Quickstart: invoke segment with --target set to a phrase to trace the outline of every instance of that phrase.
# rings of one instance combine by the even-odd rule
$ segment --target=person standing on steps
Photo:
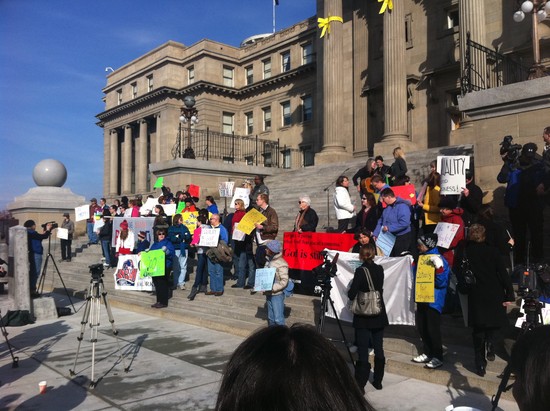
[[[71,250],[72,240],[74,232],[74,223],[75,222],[71,221],[69,213],[63,213],[63,220],[61,224],[61,228],[67,229],[68,233],[68,239],[60,239],[61,245],[61,249],[62,261],[70,262],[72,253]]]

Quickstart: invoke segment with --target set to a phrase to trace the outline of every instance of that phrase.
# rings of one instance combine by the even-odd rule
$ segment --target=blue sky
[[[237,46],[247,36],[272,32],[272,0],[205,0],[201,1],[171,0],[148,1],[139,0],[0,0],[0,141],[1,147],[0,210],[4,210],[9,203],[35,186],[32,176],[33,167],[42,159],[54,158],[64,163],[68,171],[68,179],[64,186],[87,198],[101,196],[103,184],[103,130],[96,125],[95,115],[104,110],[101,90],[106,84],[105,67],[118,68],[169,40],[173,40],[189,45],[206,38]],[[315,0],[281,0],[276,9],[276,29],[280,30],[316,14]]]

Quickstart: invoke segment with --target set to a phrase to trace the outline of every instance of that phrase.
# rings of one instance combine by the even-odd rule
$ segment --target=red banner
[[[284,245],[283,256],[288,263],[290,269],[307,270],[311,270],[319,265],[323,262],[323,257],[320,252],[326,248],[338,251],[348,252],[356,242],[353,234],[327,233],[323,233],[307,232],[303,233],[291,232],[284,232]]]

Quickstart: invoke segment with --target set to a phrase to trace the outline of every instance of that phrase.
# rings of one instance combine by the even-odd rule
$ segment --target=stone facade
[[[483,118],[471,119],[461,112],[458,101],[461,91],[461,75],[464,71],[466,32],[476,43],[523,60],[528,65],[532,60],[529,21],[516,25],[511,18],[515,5],[496,0],[483,1],[483,7],[474,0],[411,0],[394,2],[394,10],[379,15],[380,3],[373,1],[317,0],[317,17],[341,15],[344,23],[332,22],[330,34],[320,38],[315,17],[271,35],[262,36],[248,44],[235,47],[205,39],[189,47],[170,41],[111,73],[104,89],[105,111],[97,116],[104,131],[104,195],[111,198],[122,195],[151,193],[156,176],[171,176],[174,185],[180,187],[195,174],[192,166],[178,167],[178,178],[171,171],[172,151],[180,136],[180,109],[187,94],[195,97],[200,120],[195,129],[255,136],[292,149],[292,167],[312,165],[311,156],[319,164],[376,154],[391,157],[392,149],[399,145],[409,152],[456,144],[473,144],[482,161],[476,160],[476,167],[488,167],[487,174],[493,173],[500,161],[493,143],[510,133],[522,141],[541,131],[549,117],[527,111],[522,116],[530,127],[515,127],[517,116],[504,111],[500,119],[491,120],[485,125]],[[540,27],[542,63],[548,65],[550,57],[548,42],[550,31],[546,21]],[[499,134],[489,144],[484,131],[492,122],[498,123]],[[484,66],[477,65],[477,73],[487,78],[490,74]],[[222,180],[227,176],[222,169],[214,180]],[[265,125],[268,108],[272,124]]]

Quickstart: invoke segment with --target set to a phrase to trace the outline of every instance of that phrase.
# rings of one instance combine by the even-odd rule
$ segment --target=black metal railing
[[[257,136],[241,136],[233,133],[229,134],[210,131],[209,127],[205,130],[183,128],[179,133],[172,151],[173,158],[183,157],[185,150],[189,145],[193,148],[196,159],[254,166],[285,168],[298,168],[302,166],[302,154],[300,150],[280,145],[279,140],[272,140],[262,139]],[[189,141],[189,132],[191,132],[191,138]]]
[[[529,68],[514,60],[509,56],[498,53],[498,50],[492,50],[475,42],[470,39],[470,33],[467,33],[467,37],[465,55],[465,65],[464,72],[461,79],[461,89],[462,95],[474,91],[482,90],[519,82],[527,80],[529,75]]]

